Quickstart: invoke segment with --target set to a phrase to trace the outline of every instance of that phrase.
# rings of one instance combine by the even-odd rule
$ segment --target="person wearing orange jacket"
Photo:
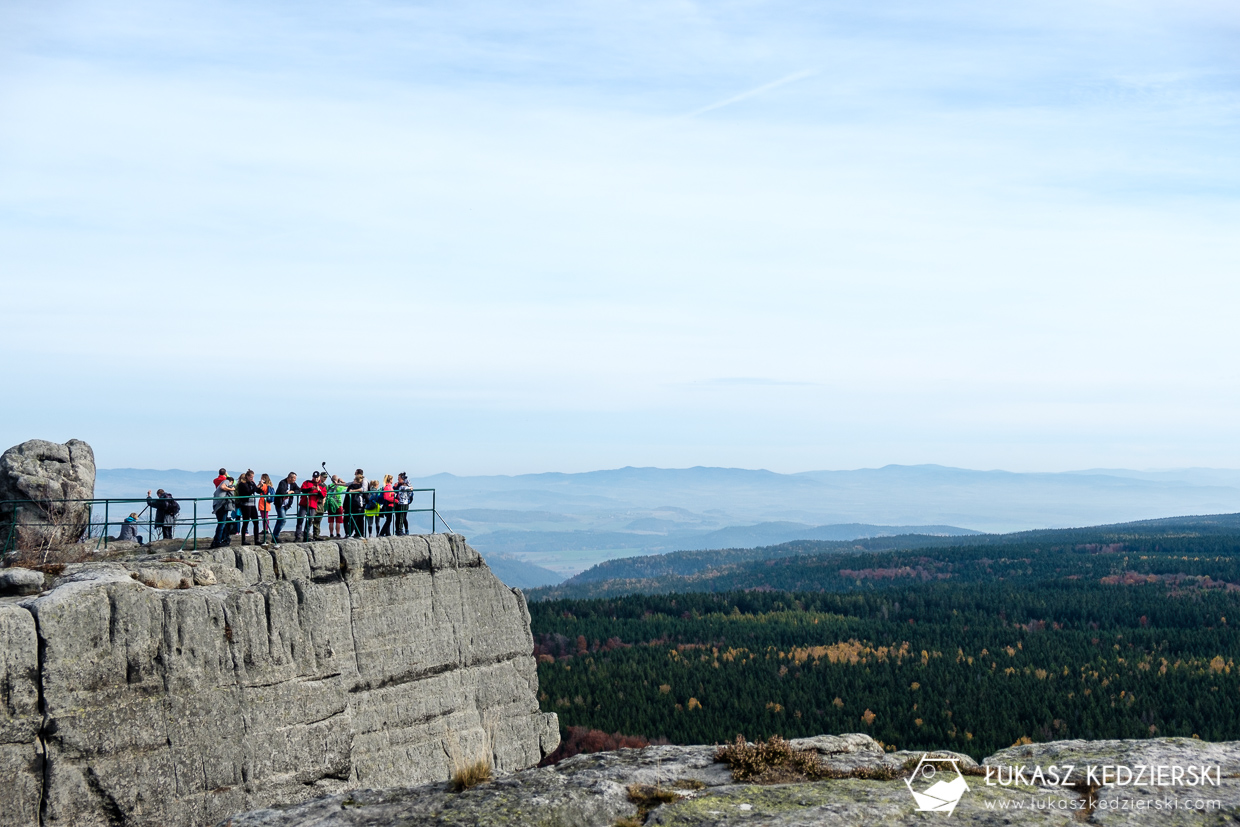
[[[257,509],[262,522],[263,536],[262,543],[266,544],[271,536],[270,515],[274,491],[275,489],[270,477],[267,473],[262,473],[257,489]]]

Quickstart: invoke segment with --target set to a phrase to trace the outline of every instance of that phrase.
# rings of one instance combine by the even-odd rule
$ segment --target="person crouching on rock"
[[[131,513],[124,521],[121,526],[120,533],[117,539],[120,542],[137,542],[140,546],[143,542],[143,537],[137,533],[136,529],[138,522],[138,513]]]
[[[156,498],[152,499],[150,489],[147,493],[147,506],[152,509],[155,519],[154,523],[155,527],[161,530],[163,540],[172,539],[177,515],[180,509],[179,505],[171,495],[162,489],[157,489]]]

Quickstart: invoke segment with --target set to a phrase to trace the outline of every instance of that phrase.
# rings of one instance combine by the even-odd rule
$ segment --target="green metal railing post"
[[[106,551],[108,541],[108,525],[110,520],[109,513],[109,507],[110,501],[105,500],[105,519],[102,532],[103,536],[103,544]]]
[[[436,527],[435,521],[436,513],[436,492],[432,489],[432,524],[431,526],[432,530],[432,534],[436,533],[435,529]]]

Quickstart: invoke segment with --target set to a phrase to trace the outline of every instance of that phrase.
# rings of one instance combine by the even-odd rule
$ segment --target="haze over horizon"
[[[685,469],[623,468],[572,474],[550,473],[509,476],[414,475],[412,486],[437,488],[436,505],[442,519],[490,559],[504,554],[569,576],[606,559],[676,550],[767,546],[794,540],[844,540],[892,534],[959,534],[1111,524],[1139,520],[1240,511],[1240,470],[1202,469],[1162,472],[1108,471],[1023,474],[942,467],[892,465],[883,468],[782,474],[758,470],[698,467]],[[214,469],[199,472],[102,469],[97,487],[99,496],[141,496],[148,488],[163,487],[180,497],[209,496]],[[397,469],[367,465],[372,476]],[[429,516],[420,513],[414,522],[429,528]],[[414,507],[429,506],[423,494]],[[303,475],[315,469],[310,465],[298,469]]]

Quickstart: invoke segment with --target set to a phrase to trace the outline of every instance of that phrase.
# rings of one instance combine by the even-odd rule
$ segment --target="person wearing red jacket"
[[[392,474],[386,474],[384,480],[380,501],[381,505],[381,513],[385,518],[383,526],[378,536],[391,536],[391,531],[396,500],[393,484],[393,478]]]
[[[317,496],[313,501],[314,511],[312,523],[313,525],[313,536],[315,541],[323,539],[321,533],[321,529],[323,518],[326,508],[326,498],[328,489],[329,479],[327,472],[320,472],[318,481]]]
[[[311,542],[311,529],[315,514],[326,492],[320,478],[320,472],[314,472],[311,478],[302,484],[300,488],[301,494],[298,505],[294,536],[294,541]],[[319,535],[313,539],[320,539]]]

